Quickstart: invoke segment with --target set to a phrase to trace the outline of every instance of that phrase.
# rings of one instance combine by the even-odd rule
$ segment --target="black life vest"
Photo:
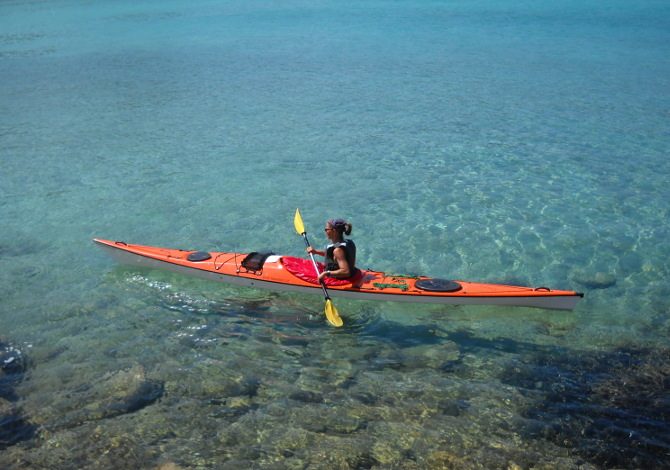
[[[347,239],[342,242],[334,243],[327,245],[325,258],[326,270],[331,271],[340,269],[340,268],[337,262],[334,258],[334,250],[339,247],[344,249],[346,258],[350,269],[350,276],[353,276],[357,272],[357,268],[355,267],[356,255],[356,247],[354,241]]]

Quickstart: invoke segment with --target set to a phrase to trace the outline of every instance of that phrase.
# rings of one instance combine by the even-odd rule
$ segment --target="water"
[[[0,466],[7,468],[633,468],[670,466],[668,383],[669,285],[670,9],[665,2],[450,2],[446,1],[358,2],[72,2],[0,2],[0,366]],[[322,298],[219,286],[167,273],[118,267],[91,244],[93,236],[168,247],[249,251],[263,249],[300,256],[304,246],[291,227],[294,208],[300,207],[313,242],[322,244],[322,221],[335,215],[351,219],[362,267],[450,278],[541,285],[585,291],[586,297],[573,313],[498,307],[438,307],[336,300],[346,328],[334,330],[322,318]]]

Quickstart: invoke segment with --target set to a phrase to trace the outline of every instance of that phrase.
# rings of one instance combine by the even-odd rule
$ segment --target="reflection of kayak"
[[[165,269],[210,280],[257,288],[320,294],[322,290],[316,279],[311,261],[300,258],[263,253],[204,252],[191,250],[170,249],[128,244],[124,242],[94,239],[97,244],[121,263],[144,267]],[[520,306],[571,310],[584,295],[578,292],[555,290],[543,287],[534,288],[438,279],[421,276],[388,275],[382,272],[363,270],[350,280],[328,279],[328,289],[332,297],[344,297],[357,299],[468,305],[479,304]]]

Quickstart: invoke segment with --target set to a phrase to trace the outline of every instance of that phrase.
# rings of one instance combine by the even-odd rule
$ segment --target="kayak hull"
[[[461,305],[490,305],[532,307],[549,309],[572,310],[584,295],[578,292],[505,285],[455,281],[460,288],[451,292],[439,292],[423,290],[416,285],[418,281],[431,279],[426,277],[409,277],[388,275],[382,272],[365,270],[357,282],[327,287],[330,296],[350,299]],[[95,243],[119,263],[138,267],[166,270],[211,281],[226,283],[239,286],[300,293],[323,294],[319,284],[300,279],[285,268],[282,256],[269,256],[259,271],[248,270],[240,264],[248,254],[229,252],[211,252],[208,259],[201,261],[189,261],[188,256],[198,252],[194,250],[180,250],[129,244],[118,241],[95,239]]]

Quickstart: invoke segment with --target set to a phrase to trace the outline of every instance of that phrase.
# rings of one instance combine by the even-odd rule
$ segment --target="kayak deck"
[[[379,271],[364,270],[352,280],[331,280],[327,288],[332,297],[344,297],[356,299],[404,302],[438,303],[460,305],[506,305],[568,310],[573,309],[584,294],[572,291],[555,290],[543,287],[539,288],[436,279],[423,276],[418,277],[390,275]],[[122,264],[169,270],[210,280],[229,283],[241,286],[308,293],[322,293],[321,288],[314,277],[295,272],[301,262],[309,262],[300,258],[267,254],[251,264],[243,263],[249,254],[230,252],[206,252],[146,246],[94,238],[95,243]]]

